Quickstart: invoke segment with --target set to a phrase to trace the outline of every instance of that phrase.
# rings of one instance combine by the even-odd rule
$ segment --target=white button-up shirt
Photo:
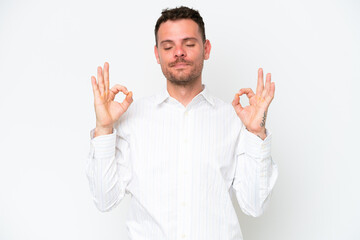
[[[160,94],[134,101],[115,126],[112,134],[93,138],[93,129],[91,133],[91,146],[86,171],[95,204],[100,211],[109,211],[120,203],[126,193],[131,194],[131,204],[126,224],[130,240],[170,240],[179,239],[202,240],[240,240],[242,236],[238,220],[231,199],[231,194],[235,193],[240,207],[244,213],[254,216],[261,215],[267,202],[278,175],[277,167],[270,157],[271,132],[267,131],[267,136],[264,141],[255,135],[247,131],[231,105],[209,94],[207,88],[203,85],[204,89],[185,107],[169,95],[166,89]]]

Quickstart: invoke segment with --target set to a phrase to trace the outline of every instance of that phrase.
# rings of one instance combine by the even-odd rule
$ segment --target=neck
[[[170,96],[174,98],[178,101],[184,106],[186,107],[196,95],[198,95],[203,89],[202,85],[201,78],[199,80],[194,82],[193,84],[181,85],[176,85],[167,80],[167,90]]]

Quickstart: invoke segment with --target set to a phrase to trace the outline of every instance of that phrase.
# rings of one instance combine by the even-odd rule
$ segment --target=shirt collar
[[[205,84],[202,84],[203,88],[203,90],[197,95],[193,98],[201,97],[202,96],[210,105],[214,106],[214,100],[210,93],[209,92]],[[166,86],[156,97],[155,102],[158,106],[159,105],[165,101],[169,98],[170,98],[170,96],[166,88]]]

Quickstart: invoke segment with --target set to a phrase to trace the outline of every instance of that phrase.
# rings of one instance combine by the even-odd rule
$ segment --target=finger
[[[117,95],[120,91],[123,92],[126,96],[128,93],[128,91],[126,87],[118,84],[115,85],[111,88],[109,92],[109,96],[111,100],[114,100],[116,93]]]
[[[99,91],[98,84],[96,82],[96,78],[93,76],[91,76],[91,80],[92,86],[94,97],[99,97],[100,93]]]
[[[126,87],[119,84],[117,84],[113,86],[110,90],[111,92],[115,94],[115,95],[121,91],[122,92],[126,95],[128,94],[128,91]]]
[[[275,88],[275,82],[272,82],[271,85],[270,90],[270,94],[269,95],[273,98],[274,98]]]
[[[126,95],[126,98],[122,101],[124,102],[120,103],[121,107],[126,111],[130,105],[133,101],[132,95],[133,95],[131,91]]]
[[[263,70],[264,69],[260,68],[258,70],[258,80],[257,85],[256,94],[260,95],[262,92],[264,87],[263,76]]]
[[[243,108],[240,102],[240,96],[238,92],[236,95],[235,93],[234,101],[233,99],[232,104],[236,112],[239,113],[242,109],[243,111]]]
[[[270,88],[269,92],[266,97],[268,103],[269,105],[272,101],[274,97],[275,89],[275,84],[276,83],[272,82],[271,81]]]
[[[99,66],[97,70],[98,83],[101,96],[105,95],[104,94],[104,90],[105,86],[104,85],[104,81],[102,72],[102,68]]]
[[[262,94],[264,98],[270,91],[271,79],[271,73],[267,73],[266,78],[265,89]]]
[[[104,80],[105,92],[107,93],[109,90],[109,63],[105,62],[104,67]]]
[[[239,94],[239,96],[243,95],[245,93],[249,99],[255,95],[252,89],[250,88],[242,88],[244,89],[240,89]]]

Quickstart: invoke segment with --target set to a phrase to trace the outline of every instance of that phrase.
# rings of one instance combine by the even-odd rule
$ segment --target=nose
[[[177,46],[174,53],[175,57],[176,58],[181,57],[183,57],[181,58],[186,57],[186,53],[184,49],[183,50],[182,46],[178,46],[178,48]]]

